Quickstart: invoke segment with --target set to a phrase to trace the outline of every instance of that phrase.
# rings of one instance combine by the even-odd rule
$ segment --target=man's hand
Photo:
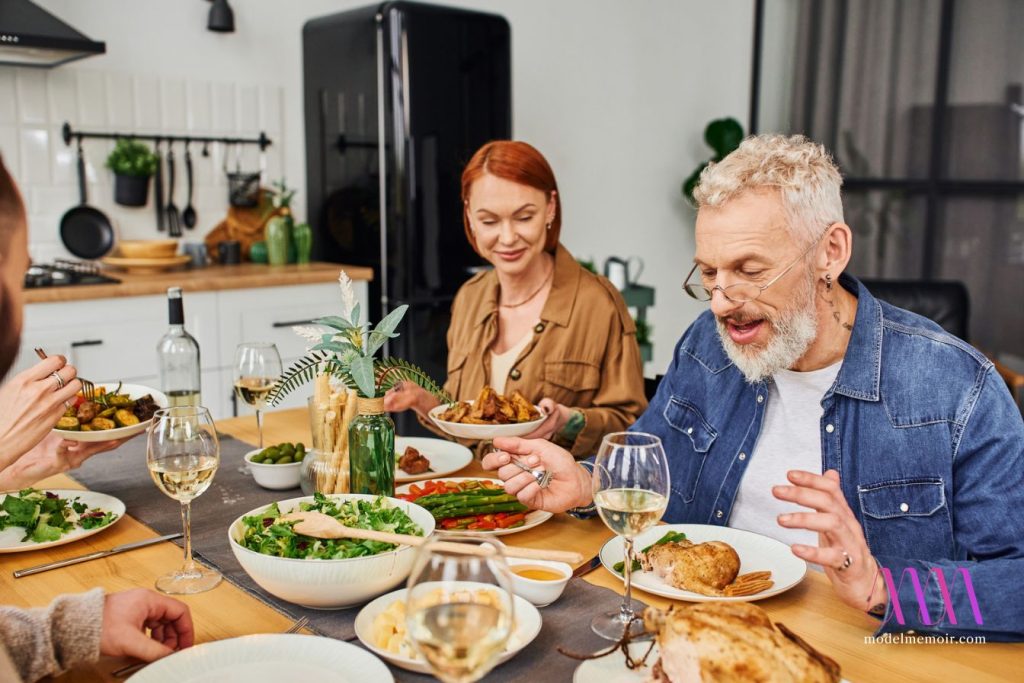
[[[523,437],[525,439],[540,439],[549,440],[563,428],[569,419],[570,413],[570,409],[560,404],[549,398],[545,398],[540,401],[539,405],[546,417],[542,423],[532,432]]]
[[[91,456],[115,449],[130,439],[111,440],[99,442],[79,442],[63,439],[52,431],[42,441],[12,464],[0,472],[0,490],[10,490],[28,487],[45,478],[77,468]]]
[[[102,654],[113,656],[129,656],[150,662],[192,645],[194,641],[194,630],[188,606],[182,602],[147,589],[136,589],[106,596],[103,614],[100,649]]]
[[[81,388],[81,384],[76,378],[77,373],[74,367],[66,364],[64,356],[51,356],[15,376],[0,388],[0,470],[4,469],[39,443],[56,424],[65,410],[65,401],[71,401]],[[54,373],[60,376],[64,388],[59,385]]]
[[[792,545],[792,553],[806,561],[819,564],[823,567],[837,594],[843,602],[860,610],[866,610],[878,603],[886,604],[888,597],[884,582],[879,582],[878,567],[868,546],[860,525],[842,493],[838,471],[830,470],[821,475],[805,471],[793,470],[787,474],[793,486],[773,486],[773,494],[776,498],[810,508],[815,511],[779,515],[778,522],[782,527],[806,529],[818,533],[818,548],[798,544]],[[852,564],[842,569],[848,555]]]
[[[547,441],[516,438],[498,438],[493,440],[495,448],[499,449],[485,456],[482,464],[485,469],[497,470],[498,477],[504,481],[506,492],[517,497],[524,504],[531,508],[555,512],[563,512],[571,508],[589,505],[592,500],[592,487],[590,474],[576,462],[569,452]],[[534,469],[544,469],[552,474],[548,488],[541,489],[533,476],[512,464],[510,456],[515,456],[522,463]]]

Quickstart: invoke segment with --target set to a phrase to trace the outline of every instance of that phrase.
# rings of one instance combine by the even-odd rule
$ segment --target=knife
[[[574,570],[572,574],[573,578],[581,577],[601,566],[600,555],[596,555],[588,561]]]
[[[136,549],[179,538],[183,536],[182,532],[121,545],[107,550],[99,551],[76,557],[14,571],[13,575],[15,579],[36,574],[50,570],[64,567]]]

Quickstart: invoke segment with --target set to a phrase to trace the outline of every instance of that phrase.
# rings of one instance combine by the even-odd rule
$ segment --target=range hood
[[[28,0],[0,0],[0,64],[7,65],[50,68],[78,59],[105,52],[105,43],[94,41]]]

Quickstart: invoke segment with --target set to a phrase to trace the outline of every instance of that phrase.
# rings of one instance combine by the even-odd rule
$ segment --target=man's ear
[[[836,222],[829,227],[823,240],[825,246],[824,253],[824,260],[818,264],[822,269],[837,274],[844,271],[852,256],[852,231],[846,223]]]

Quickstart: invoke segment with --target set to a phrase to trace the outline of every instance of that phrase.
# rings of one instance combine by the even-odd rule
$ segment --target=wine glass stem
[[[259,447],[262,451],[263,447],[263,417],[262,412],[258,407],[255,411],[258,430],[258,435]]]
[[[625,590],[624,601],[621,607],[621,613],[623,620],[629,623],[634,616],[632,608],[631,591],[631,580],[633,557],[633,541],[632,537],[624,537],[625,551],[624,575],[625,581]]]
[[[191,535],[190,514],[190,502],[183,502],[181,506],[181,512],[184,536],[184,563],[182,571],[187,572],[194,570],[195,564],[192,555]]]

